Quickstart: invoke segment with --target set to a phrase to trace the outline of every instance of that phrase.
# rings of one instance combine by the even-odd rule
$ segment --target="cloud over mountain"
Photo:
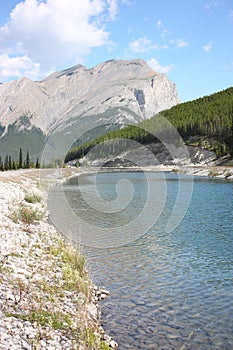
[[[55,61],[56,66],[81,62],[84,56],[89,54],[92,48],[108,44],[109,34],[103,26],[106,21],[113,20],[117,12],[117,0],[84,0],[80,1],[66,0],[49,0],[45,1],[29,0],[25,0],[24,2],[20,2],[12,11],[7,23],[0,29],[0,40],[2,52],[0,50],[0,78],[6,78],[15,75],[15,77],[21,76],[23,72],[27,72],[27,76],[34,78],[39,72],[44,74],[55,69]]]

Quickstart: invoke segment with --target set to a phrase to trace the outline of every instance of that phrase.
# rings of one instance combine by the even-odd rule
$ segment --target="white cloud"
[[[157,28],[161,28],[163,25],[161,20],[158,20],[156,24]]]
[[[107,0],[108,6],[109,4],[109,10],[108,8],[110,20],[115,20],[116,16],[119,11],[118,4],[118,0]]]
[[[168,73],[173,69],[173,65],[172,64],[168,66],[164,66],[160,65],[158,61],[154,58],[151,58],[151,59],[147,61],[148,65],[153,68],[156,72],[161,73],[167,74]]]
[[[209,52],[212,50],[213,44],[211,41],[209,42],[203,46],[202,47],[204,51],[208,53]]]
[[[80,1],[68,0],[24,0],[17,5],[12,11],[8,21],[4,26],[0,28],[0,36],[2,64],[0,62],[0,71],[5,71],[4,64],[7,60],[5,55],[8,55],[8,62],[15,63],[8,66],[12,68],[12,76],[19,73],[27,70],[22,67],[22,63],[27,61],[30,67],[39,73],[39,67],[41,75],[58,67],[70,64],[75,64],[81,62],[85,56],[89,54],[92,48],[107,45],[109,40],[109,34],[104,28],[104,24],[103,20],[114,20],[118,10],[117,0],[84,0]],[[18,72],[16,68],[17,63],[19,64]],[[0,79],[4,78],[3,74]],[[10,77],[10,70],[8,73]]]
[[[161,20],[159,20],[156,22],[156,26],[161,32],[161,38],[164,39],[167,37],[172,36],[172,34],[165,26]],[[169,44],[173,44],[174,45],[178,48],[180,48],[188,46],[188,44],[185,40],[181,39],[170,39],[169,42]],[[166,44],[167,45],[163,45],[162,47],[166,46],[166,48],[170,47]]]
[[[233,10],[230,10],[229,16],[232,20],[233,18]]]
[[[171,40],[168,42],[178,48],[182,48],[188,46],[188,43],[182,39],[176,39]]]
[[[205,9],[208,11],[210,11],[215,8],[219,6],[219,1],[217,0],[212,0],[214,1],[210,1],[210,2],[205,4]]]
[[[161,37],[163,38],[169,35],[170,35],[170,31],[166,28],[161,20],[158,20],[156,23],[156,25],[157,29],[161,30]]]
[[[176,43],[177,47],[180,48],[188,46],[188,43],[182,39],[178,39]]]
[[[171,44],[176,47],[178,48],[182,48],[187,46],[188,44],[185,40],[181,39],[177,39],[177,40],[174,39],[169,41],[169,45],[167,44],[156,44],[151,41],[147,36],[142,36],[144,37],[139,37],[138,39],[133,41],[129,44],[129,48],[132,52],[137,53],[143,53],[148,52],[152,50],[163,49],[168,49],[170,45]],[[161,27],[160,26],[161,21],[157,21],[157,26]]]
[[[129,48],[132,52],[136,53],[140,53],[147,52],[153,49],[157,49],[158,47],[158,45],[152,43],[152,41],[145,36],[143,37],[141,37],[134,41],[129,44]]]
[[[32,79],[36,79],[39,73],[40,69],[40,65],[41,64],[32,62],[28,56],[26,55],[19,57],[11,57],[6,54],[0,54],[0,77],[4,80],[12,77],[17,78],[18,78],[24,75]]]

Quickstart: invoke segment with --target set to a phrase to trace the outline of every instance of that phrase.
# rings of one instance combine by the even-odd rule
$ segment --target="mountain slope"
[[[179,103],[178,94],[175,86],[165,75],[157,73],[143,61],[139,59],[134,61],[113,60],[102,63],[90,69],[78,65],[63,71],[54,73],[42,81],[34,82],[26,78],[0,85],[0,137],[1,153],[11,153],[15,151],[11,148],[12,141],[15,148],[23,147],[18,140],[22,134],[24,141],[23,149],[30,146],[31,141],[29,136],[33,133],[41,136],[41,143],[39,149],[43,148],[44,136],[53,147],[49,151],[51,157],[57,157],[66,152],[61,149],[70,147],[77,137],[71,132],[78,130],[79,137],[83,133],[96,126],[106,125],[124,125],[128,123],[133,124],[151,117],[162,110],[169,108]],[[71,135],[64,141],[64,135]],[[14,126],[13,134],[10,126]],[[57,141],[62,138],[62,143]],[[25,117],[27,121],[25,126]]]
[[[180,104],[164,111],[150,119],[145,120],[137,125],[129,126],[121,130],[111,132],[85,144],[72,148],[68,153],[66,157],[66,162],[78,159],[88,154],[85,160],[92,163],[99,159],[97,162],[101,163],[101,157],[111,164],[121,164],[127,156],[136,161],[140,158],[138,150],[135,152],[139,145],[149,145],[149,151],[159,159],[160,163],[173,163],[165,144],[170,144],[170,151],[174,152],[174,147],[178,150],[183,140],[188,147],[189,155],[193,163],[207,162],[219,157],[229,154],[233,157],[233,86],[220,92],[192,101]],[[146,165],[150,165],[153,157],[149,160],[144,151],[142,161]],[[128,150],[132,147],[135,155],[131,154]],[[135,141],[134,144],[125,140]]]

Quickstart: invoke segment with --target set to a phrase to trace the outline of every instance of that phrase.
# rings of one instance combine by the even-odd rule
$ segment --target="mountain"
[[[207,164],[214,161],[219,164],[227,159],[233,158],[233,87],[196,100],[178,104],[169,109],[163,111],[151,118],[143,121],[137,124],[126,127],[120,130],[109,132],[89,142],[73,147],[68,153],[66,157],[66,162],[78,160],[81,163],[96,165],[105,164],[105,166],[109,166],[137,164],[141,166],[161,164]]]
[[[18,156],[18,151],[20,147],[25,151],[29,149],[31,157],[43,156],[46,161],[65,155],[74,142],[85,134],[91,137],[99,135],[108,130],[116,129],[128,124],[133,124],[149,118],[161,111],[178,104],[179,100],[176,86],[163,74],[157,73],[142,60],[112,60],[99,64],[93,68],[89,69],[81,65],[78,65],[60,72],[56,72],[41,81],[34,81],[24,78],[14,81],[0,84],[0,155],[10,154],[14,158]]]

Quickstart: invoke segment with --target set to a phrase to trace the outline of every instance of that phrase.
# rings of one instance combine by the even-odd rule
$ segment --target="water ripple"
[[[181,224],[171,233],[166,233],[165,227],[174,202],[177,185],[173,175],[167,175],[167,189],[168,193],[165,207],[159,220],[151,230],[137,240],[123,247],[107,249],[86,249],[93,278],[96,283],[103,285],[111,291],[111,296],[102,303],[103,318],[104,328],[120,343],[120,349],[139,349],[148,350],[152,349],[181,350],[198,349],[233,350],[233,267],[233,225],[232,221],[233,203],[232,199],[233,191],[233,184],[219,181],[196,179],[191,204]],[[134,215],[140,208],[142,196],[139,200],[134,202],[134,207],[127,215]],[[74,206],[78,209],[79,198],[74,199],[74,191],[71,196]],[[144,185],[141,179],[137,183],[138,192]],[[121,213],[115,220],[122,220]],[[103,184],[108,173],[102,179]],[[103,217],[99,217],[99,222],[103,221]],[[135,181],[138,175],[134,173]],[[91,215],[87,211],[84,215]]]

